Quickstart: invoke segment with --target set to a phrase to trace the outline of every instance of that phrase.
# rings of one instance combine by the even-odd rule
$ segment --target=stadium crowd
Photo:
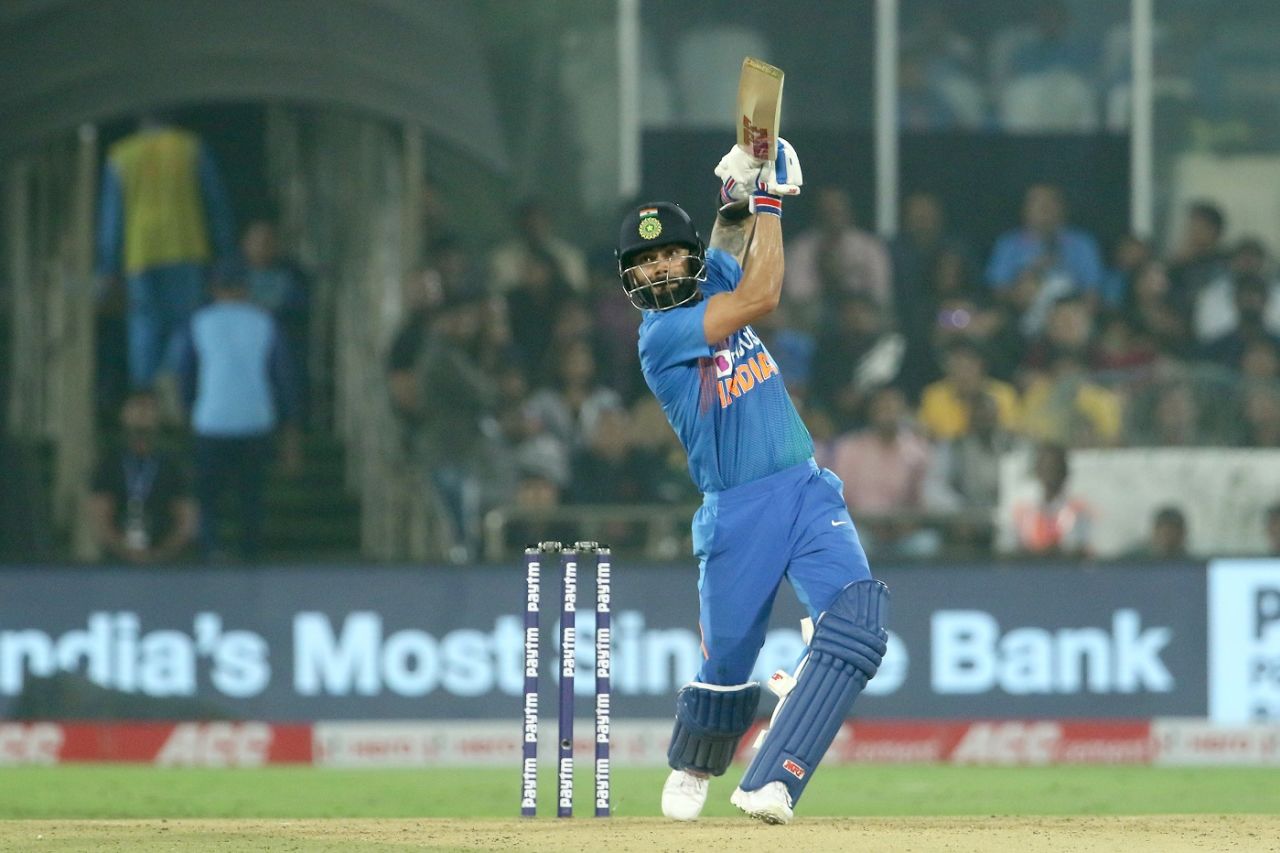
[[[1068,447],[1280,447],[1280,282],[1260,236],[1226,245],[1224,214],[1211,200],[1191,205],[1180,241],[1164,254],[1136,235],[1121,236],[1104,252],[1096,236],[1072,225],[1062,189],[1044,182],[1027,188],[1021,215],[991,246],[973,246],[928,191],[905,197],[900,233],[887,243],[855,223],[848,193],[835,186],[810,188],[814,224],[789,235],[783,305],[757,329],[777,360],[815,440],[818,459],[845,480],[847,500],[872,553],[918,556],[959,549],[991,551],[1002,456],[1035,444],[1042,498],[1037,506],[1014,508],[1006,551],[1088,555],[1088,508],[1064,490]],[[684,471],[683,452],[641,379],[634,342],[638,316],[621,291],[610,253],[559,237],[549,207],[532,200],[521,208],[511,235],[494,246],[472,246],[438,228],[403,290],[404,322],[386,350],[387,392],[411,458],[459,562],[482,554],[483,518],[494,508],[515,507],[505,535],[511,544],[538,538],[521,520],[560,506],[686,506],[697,499]],[[242,556],[254,558],[261,529],[263,484],[273,456],[268,436],[279,431],[285,470],[299,468],[297,430],[306,398],[308,276],[282,252],[270,221],[252,220],[235,245],[227,214],[209,215],[210,237],[173,242],[127,238],[122,198],[108,180],[103,198],[101,265],[107,289],[127,284],[126,347],[132,391],[123,405],[124,448],[105,456],[94,478],[94,528],[107,555],[144,562],[170,558],[198,538],[203,555],[214,559],[228,549],[218,541],[218,508],[224,492],[234,494]],[[138,138],[156,147],[178,146],[190,161],[169,178],[168,194],[192,198],[217,175],[197,141],[175,129],[144,128]],[[192,430],[193,484],[184,488],[180,461],[149,461],[157,420],[173,409]],[[645,533],[623,515],[609,532],[618,545],[635,544]],[[132,137],[115,150],[112,168],[127,169]],[[1176,529],[1174,506],[1155,523]],[[193,270],[211,268],[207,292]]]
[[[1014,508],[1015,550],[1025,553],[1088,554],[1087,509],[1059,490],[1066,477],[1064,447],[1280,447],[1280,287],[1261,239],[1224,244],[1225,216],[1211,201],[1192,206],[1179,244],[1163,255],[1139,237],[1123,236],[1105,253],[1095,236],[1071,225],[1060,188],[1040,183],[1026,192],[1021,217],[990,247],[973,246],[950,224],[939,199],[923,191],[906,198],[901,232],[887,243],[855,225],[847,193],[833,186],[808,189],[819,217],[809,229],[789,235],[782,307],[757,329],[773,353],[816,441],[818,460],[844,478],[848,503],[872,551],[909,556],[962,547],[982,553],[992,547],[991,511],[997,506],[1000,456],[1023,447],[1037,446],[1035,470],[1046,496],[1039,506]],[[682,451],[641,382],[635,349],[636,313],[622,294],[607,250],[591,252],[556,236],[548,208],[530,201],[510,239],[483,252],[471,252],[452,237],[439,237],[406,288],[410,312],[387,358],[390,390],[415,454],[459,535],[458,559],[474,555],[484,512],[504,503],[531,510],[562,505],[692,503]],[[1176,528],[1172,506],[1153,522],[1160,532]]]
[[[805,188],[810,227],[789,230],[783,305],[756,328],[776,359],[815,440],[817,458],[845,480],[847,500],[872,554],[910,556],[951,553],[1089,554],[1089,506],[1065,490],[1070,448],[1280,447],[1280,282],[1267,233],[1227,242],[1223,209],[1210,198],[1177,213],[1183,232],[1168,248],[1135,235],[1096,235],[1073,224],[1063,187],[1042,183],[1027,187],[1021,213],[991,245],[976,244],[963,221],[930,191],[905,196],[897,235],[887,242],[855,223],[852,200],[841,186]],[[433,219],[422,260],[404,283],[402,325],[385,347],[386,390],[408,458],[452,545],[443,551],[460,562],[481,556],[489,513],[504,510],[508,546],[539,538],[527,519],[565,507],[685,507],[695,502],[679,444],[642,382],[635,347],[637,315],[620,290],[610,250],[558,234],[551,208],[535,200],[521,207],[509,236],[493,245],[468,243]],[[113,421],[122,409],[123,445],[95,472],[93,516],[101,548],[113,558],[156,560],[199,544],[206,557],[221,553],[209,512],[223,492],[235,492],[245,553],[254,551],[270,454],[262,436],[280,431],[286,471],[300,466],[295,429],[307,420],[311,298],[308,274],[283,251],[269,216],[235,229],[215,165],[197,138],[171,131],[167,149],[114,149],[103,188],[99,261],[106,311],[98,363],[126,369],[101,372],[99,392]],[[949,3],[925,2],[905,20],[900,50],[900,117],[906,131],[953,129],[1090,131],[1127,122],[1128,34],[1122,21],[1087,33],[1072,18],[1072,4],[1045,0],[978,39]],[[1192,90],[1211,100],[1216,66],[1189,10],[1179,8],[1158,32],[1161,75],[1187,79]],[[1000,501],[1001,460],[1019,452],[1030,456],[1042,497],[992,520]],[[129,205],[153,206],[170,200],[190,227],[140,241],[128,237]],[[156,465],[144,461],[157,421],[192,425],[187,458]],[[1185,548],[1187,519],[1176,505],[1154,513],[1151,542],[1135,546],[1170,556]],[[258,328],[252,345],[270,354],[249,377],[247,402],[216,368],[244,369],[237,315]],[[155,197],[141,196],[116,177],[150,156],[169,165]],[[620,511],[608,538],[619,545],[637,544],[646,531]],[[198,348],[192,332],[207,283],[217,298]],[[138,492],[161,504],[138,516]],[[1280,553],[1280,520],[1269,540]]]

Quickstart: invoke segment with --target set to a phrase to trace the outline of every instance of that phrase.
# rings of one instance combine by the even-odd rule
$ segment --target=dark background
[[[1105,245],[1126,231],[1129,218],[1129,139],[1119,135],[1011,135],[980,133],[902,133],[899,156],[903,198],[913,191],[932,191],[942,198],[953,232],[968,239],[984,262],[998,234],[1019,225],[1023,193],[1034,182],[1058,183],[1066,194],[1071,222],[1092,232]],[[727,148],[723,131],[671,131],[648,131],[644,134],[641,200],[670,199],[688,209],[706,238],[715,212],[719,184],[711,169]],[[796,139],[807,191],[834,184],[850,192],[859,226],[875,232],[874,139],[871,133],[818,127],[789,130],[784,126],[783,137]],[[787,228],[792,234],[812,223],[814,205],[804,195],[785,204]]]

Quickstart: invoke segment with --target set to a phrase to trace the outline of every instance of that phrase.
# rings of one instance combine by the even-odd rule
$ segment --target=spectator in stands
[[[271,219],[260,218],[250,221],[242,235],[240,247],[246,263],[250,298],[253,302],[271,313],[284,331],[306,316],[309,306],[308,277],[296,260],[283,255],[276,225]]]
[[[923,365],[914,359],[906,365],[904,380],[910,388],[936,378],[941,357],[954,341],[965,341],[975,344],[987,355],[989,368],[993,376],[1007,381],[1013,378],[1026,346],[1012,309],[978,281],[974,268],[965,255],[947,249],[939,255],[930,279],[927,303],[930,314],[932,350]]]
[[[1174,561],[1191,559],[1187,549],[1187,523],[1183,511],[1174,506],[1164,506],[1159,508],[1153,516],[1151,533],[1148,541],[1133,549],[1124,556],[1130,559],[1154,559]]]
[[[911,390],[917,394],[924,381],[934,378],[924,366],[932,363],[931,338],[944,288],[949,296],[958,291],[969,291],[973,283],[968,274],[968,254],[963,243],[949,234],[941,201],[937,195],[929,192],[913,192],[903,202],[902,230],[888,243],[894,277],[894,301],[898,328],[906,338],[909,364],[921,366],[910,370],[917,387]],[[939,266],[944,263],[950,266],[940,274]],[[962,265],[964,269],[954,269],[951,265]],[[937,281],[945,276],[946,282]]]
[[[532,458],[522,461],[517,471],[517,484],[511,506],[515,517],[506,527],[505,548],[508,552],[521,550],[530,543],[553,540],[562,535],[566,526],[552,514],[561,506],[564,483],[560,478],[560,460]]]
[[[1129,443],[1138,446],[1169,447],[1190,447],[1203,443],[1204,439],[1200,425],[1200,406],[1190,383],[1183,380],[1175,380],[1161,386],[1155,394],[1150,426],[1145,429],[1139,428]]]
[[[1043,0],[1035,5],[1034,35],[1022,43],[1010,58],[1010,69],[1015,74],[1033,74],[1059,69],[1080,73],[1088,72],[1093,51],[1072,34],[1070,12],[1064,0]]]
[[[840,292],[857,292],[866,294],[888,309],[892,300],[891,262],[884,244],[873,234],[857,227],[848,193],[836,187],[825,187],[817,191],[817,224],[792,240],[788,245],[785,283],[782,299],[791,323],[815,333],[819,329],[830,299]]]
[[[513,361],[521,356],[515,344],[507,301],[483,293],[482,289],[467,290],[463,300],[474,300],[479,305],[480,329],[471,345],[473,359],[480,369],[491,375],[498,375]]]
[[[1128,292],[1122,310],[1140,344],[1150,346],[1166,356],[1181,356],[1189,350],[1191,342],[1187,322],[1177,308],[1171,295],[1171,284],[1164,265],[1161,261],[1153,260],[1144,265],[1135,277],[1132,289]]]
[[[651,485],[652,474],[659,462],[652,455],[637,448],[632,443],[626,410],[613,408],[602,411],[592,426],[584,444],[576,450],[572,459],[572,477],[566,496],[566,503],[612,505],[646,503],[656,500]],[[645,526],[632,520],[622,519],[607,523],[599,534],[602,540],[621,547],[635,546],[644,543]]]
[[[392,347],[388,378],[393,407],[408,425],[413,452],[424,476],[431,506],[444,514],[450,532],[448,544],[442,549],[451,562],[464,562],[474,557],[479,541],[479,515],[483,497],[484,455],[483,425],[498,403],[500,388],[497,378],[476,364],[487,296],[472,290],[456,293],[439,307],[429,327],[418,332],[416,346]]]
[[[585,342],[589,349],[593,363],[595,380],[598,384],[611,389],[621,398],[621,393],[612,380],[619,373],[610,360],[620,357],[620,352],[608,339],[608,332],[602,328],[592,308],[592,300],[574,297],[566,300],[555,317],[554,324],[548,333],[550,351],[557,356],[563,349]],[[634,319],[633,324],[627,331],[626,341],[632,354],[636,353]],[[541,377],[544,384],[554,384],[558,379],[555,374],[556,366],[554,359],[547,366],[551,372],[550,377]],[[634,315],[634,307],[628,302],[628,306]],[[608,292],[612,296],[614,288],[610,288]]]
[[[563,281],[571,290],[581,295],[586,293],[589,280],[585,257],[579,248],[556,235],[550,207],[540,199],[531,199],[518,206],[516,222],[516,234],[496,247],[490,255],[490,285],[496,293],[505,293],[528,282],[530,260],[535,257],[551,266],[551,276]]]
[[[603,409],[592,424],[584,444],[575,451],[572,460],[572,479],[568,495],[569,502],[610,504],[647,502],[653,499],[649,479],[654,466],[653,457],[633,446],[626,410],[618,408]]]
[[[1148,337],[1139,335],[1127,315],[1120,311],[1109,310],[1102,313],[1098,320],[1098,331],[1092,356],[1092,366],[1099,371],[1124,371],[1147,367],[1155,363],[1160,353]]]
[[[247,270],[239,258],[219,262],[211,279],[213,303],[194,313],[182,352],[180,374],[195,441],[196,492],[201,506],[200,539],[206,558],[221,557],[219,538],[220,500],[229,490],[236,499],[241,558],[250,561],[258,559],[264,513],[263,492],[272,452],[273,435],[279,431],[281,461],[287,474],[300,474],[301,454],[297,419],[298,393],[291,353],[271,314],[249,301]]]
[[[522,255],[523,267],[517,282],[506,291],[507,310],[513,342],[530,368],[534,379],[549,379],[551,365],[547,355],[552,351],[550,330],[556,327],[560,313],[574,297],[573,289],[561,275],[557,261],[549,254],[532,250]]]
[[[907,99],[900,109],[903,128],[942,129],[954,127],[979,128],[986,120],[985,96],[977,80],[976,51],[973,42],[955,27],[951,3],[933,2],[924,7],[918,15],[905,17],[900,51],[905,63],[899,79],[900,92],[911,88],[910,79],[914,73],[919,79],[917,90],[927,103],[936,104],[936,108],[921,115],[912,113],[911,105],[921,103],[919,98]]]
[[[1089,303],[1081,297],[1070,297],[1057,301],[1050,310],[1043,335],[1032,344],[1024,361],[1022,409],[1022,432],[1033,439],[1061,443],[1072,447],[1113,445],[1119,441],[1122,424],[1122,398],[1095,381],[1087,372],[1095,363],[1092,316]]]
[[[924,510],[924,483],[931,456],[930,444],[906,424],[907,408],[904,394],[892,385],[875,390],[868,404],[868,427],[864,430],[846,434],[836,440],[831,469],[845,484],[845,499],[851,513],[857,518],[863,543],[873,553],[918,556],[936,552],[941,540],[937,533],[922,526],[918,520],[888,518],[895,512],[919,513]]]
[[[635,401],[630,408],[631,444],[638,452],[645,453],[655,460],[651,486],[657,500],[666,504],[683,504],[698,501],[699,495],[688,474],[687,458],[675,432],[670,426],[660,405],[654,395],[645,395]]]
[[[1084,500],[1074,495],[1068,487],[1070,470],[1067,450],[1060,445],[1046,444],[1039,447],[1034,456],[1034,475],[1036,483],[1032,494],[1013,502],[1006,535],[1010,537],[1008,544],[1012,550],[1027,556],[1086,558],[1092,555],[1092,531],[1095,514]]]
[[[428,310],[444,301],[447,296],[463,291],[481,290],[486,287],[474,267],[471,255],[456,236],[447,232],[434,237],[425,249],[422,258],[404,282],[404,304],[407,311]]]
[[[529,387],[523,368],[518,361],[511,360],[495,373],[496,400],[493,413],[482,418],[481,425],[485,445],[478,464],[481,512],[511,504],[518,489],[521,469],[539,468],[552,483],[562,486],[570,481],[570,450],[530,410],[528,405]]]
[[[518,361],[505,300],[487,295],[470,276],[450,280],[432,273],[429,268],[408,280],[404,294],[406,312],[394,336],[388,357],[388,369],[392,382],[392,401],[397,407],[402,401],[409,410],[416,407],[417,389],[415,367],[441,317],[453,307],[465,304],[472,305],[479,316],[476,335],[468,339],[466,349],[475,366],[492,375],[499,375]]]
[[[1093,49],[1072,35],[1068,8],[1062,0],[1044,0],[1036,6],[1035,28],[1011,53],[1008,69],[1010,77],[997,94],[1000,103],[1002,124],[1009,130],[1038,132],[1057,131],[1093,131],[1098,125],[1097,94],[1088,75],[1094,63]]]
[[[1280,281],[1271,274],[1266,249],[1257,238],[1248,238],[1241,241],[1231,253],[1227,271],[1213,279],[1199,293],[1194,304],[1193,325],[1197,339],[1202,345],[1233,331],[1238,327],[1240,320],[1236,304],[1236,280],[1245,277],[1257,277],[1267,282],[1267,293],[1263,315],[1264,324],[1271,334],[1280,334]]]
[[[968,341],[957,340],[950,345],[944,357],[944,378],[929,385],[922,396],[918,420],[929,435],[938,440],[952,439],[969,429],[970,406],[976,394],[986,393],[995,399],[1001,426],[1007,429],[1017,429],[1020,419],[1019,402],[1016,390],[1008,383],[991,378],[987,373],[983,354],[977,346]]]
[[[818,367],[812,378],[813,401],[832,417],[838,430],[846,431],[859,425],[867,399],[881,386],[894,383],[902,370],[906,349],[904,337],[887,326],[883,310],[875,300],[864,294],[846,292],[835,299],[831,323],[818,337],[814,360]]]
[[[1202,348],[1202,358],[1235,371],[1241,370],[1244,357],[1251,345],[1260,343],[1274,348],[1280,345],[1280,338],[1270,332],[1267,327],[1265,315],[1269,293],[1269,283],[1259,275],[1253,274],[1241,274],[1234,278],[1234,299],[1238,320],[1234,329],[1209,342]]]
[[[1193,308],[1202,290],[1227,270],[1227,253],[1222,241],[1226,225],[1225,216],[1217,205],[1208,201],[1198,201],[1190,204],[1179,241],[1169,260],[1170,293],[1173,304],[1184,318],[1189,319]]]
[[[115,143],[108,152],[102,182],[98,228],[97,269],[104,291],[114,289],[123,274],[128,294],[127,325],[130,381],[134,389],[152,388],[161,372],[170,377],[176,366],[176,355],[182,330],[203,299],[206,267],[213,259],[229,257],[235,253],[235,234],[230,205],[214,158],[199,137],[157,115],[143,117],[136,132]]]
[[[1264,514],[1264,527],[1267,544],[1266,553],[1271,556],[1280,556],[1280,503],[1274,503],[1267,507]]]
[[[1280,382],[1280,346],[1272,339],[1258,339],[1247,344],[1240,358],[1240,371],[1245,382]]]
[[[936,84],[941,81],[931,80],[929,57],[916,50],[903,50],[899,53],[898,68],[898,110],[899,126],[905,131],[934,131],[957,127],[960,123],[960,118],[945,93]]]
[[[1122,397],[1090,379],[1080,353],[1072,350],[1062,350],[1053,354],[1046,369],[1032,372],[1022,398],[1022,432],[1036,441],[1057,443],[1075,447],[1111,446],[1119,442],[1123,422]]]
[[[594,323],[597,346],[600,357],[601,377],[605,384],[615,389],[628,404],[643,396],[651,396],[644,384],[635,338],[636,328],[635,309],[622,289],[616,286],[617,280],[616,262],[610,250],[607,265],[602,261],[593,266],[592,296],[587,309]]]
[[[930,473],[930,504],[939,509],[993,509],[999,500],[999,457],[1020,447],[1020,438],[1000,424],[998,403],[994,397],[984,392],[977,392],[970,402],[970,423],[966,430],[952,438],[935,444]]]
[[[1044,371],[1058,355],[1066,354],[1074,355],[1082,362],[1090,361],[1093,336],[1093,315],[1090,304],[1081,296],[1066,296],[1057,301],[1049,308],[1043,332],[1031,342],[1024,354],[1022,365],[1024,370]]]
[[[1102,278],[1102,263],[1097,241],[1085,231],[1066,225],[1066,206],[1061,189],[1054,184],[1040,183],[1027,189],[1023,207],[1023,223],[1021,227],[1003,234],[997,241],[987,269],[987,283],[1018,312],[1020,327],[1024,334],[1033,336],[1041,330],[1050,305],[1064,296],[1083,294],[1096,302]]]
[[[1271,384],[1260,384],[1246,387],[1244,391],[1244,408],[1245,446],[1258,448],[1280,448],[1280,390]]]
[[[752,327],[771,354],[783,373],[785,385],[797,405],[809,396],[815,376],[815,361],[817,342],[815,335],[790,323],[785,308],[780,308],[752,322]],[[823,373],[825,369],[816,372]]]
[[[830,413],[823,407],[818,405],[811,399],[797,401],[797,409],[814,443],[814,457],[819,467],[830,468],[836,440],[839,436],[839,431]]]
[[[551,356],[553,360],[553,381],[536,391],[528,401],[528,411],[573,453],[588,444],[588,437],[595,432],[597,422],[605,411],[622,409],[621,399],[615,391],[600,384],[597,378],[595,357],[590,345],[585,339],[577,338],[564,343]]]
[[[241,250],[246,262],[250,297],[252,301],[272,314],[296,363],[301,404],[305,412],[309,387],[307,365],[311,302],[310,276],[295,259],[282,253],[276,223],[264,217],[250,221],[242,236]]]
[[[1109,267],[1104,271],[1100,291],[1101,303],[1112,309],[1118,308],[1124,304],[1139,271],[1154,258],[1154,251],[1149,241],[1131,233],[1120,236],[1111,247],[1109,255]]]
[[[940,253],[951,245],[946,233],[945,217],[941,201],[936,194],[925,192],[913,192],[906,196],[902,205],[903,213],[901,229],[889,242],[888,246],[894,275],[893,286],[899,327],[909,335],[921,329],[926,331],[932,327],[932,318],[925,303],[925,298],[929,291],[930,278]]]
[[[970,422],[967,430],[953,438],[935,445],[925,487],[925,503],[932,511],[970,513],[949,525],[951,542],[986,549],[990,544],[990,525],[974,518],[976,514],[993,511],[999,502],[1000,459],[1003,455],[1013,452],[1021,446],[1021,439],[1000,425],[998,404],[993,396],[979,391],[970,402]]]
[[[183,556],[195,538],[198,512],[186,473],[175,457],[158,449],[159,410],[154,393],[147,391],[134,391],[125,401],[119,418],[123,431],[123,446],[117,451],[106,454],[95,470],[91,487],[90,509],[95,539],[107,558],[134,564],[151,564],[172,561]]]

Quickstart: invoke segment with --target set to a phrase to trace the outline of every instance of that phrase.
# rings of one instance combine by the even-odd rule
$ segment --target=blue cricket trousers
[[[813,620],[830,605],[837,593],[850,583],[871,578],[867,559],[843,498],[840,478],[811,460],[740,486],[706,495],[693,520],[694,551],[699,560],[700,625],[705,659],[697,680],[720,686],[747,682],[763,643],[776,592],[785,576]]]

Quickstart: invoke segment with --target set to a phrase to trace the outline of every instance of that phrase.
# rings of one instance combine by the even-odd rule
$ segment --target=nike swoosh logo
[[[842,525],[849,524],[849,521],[845,521],[831,520],[831,524],[834,528]]]

